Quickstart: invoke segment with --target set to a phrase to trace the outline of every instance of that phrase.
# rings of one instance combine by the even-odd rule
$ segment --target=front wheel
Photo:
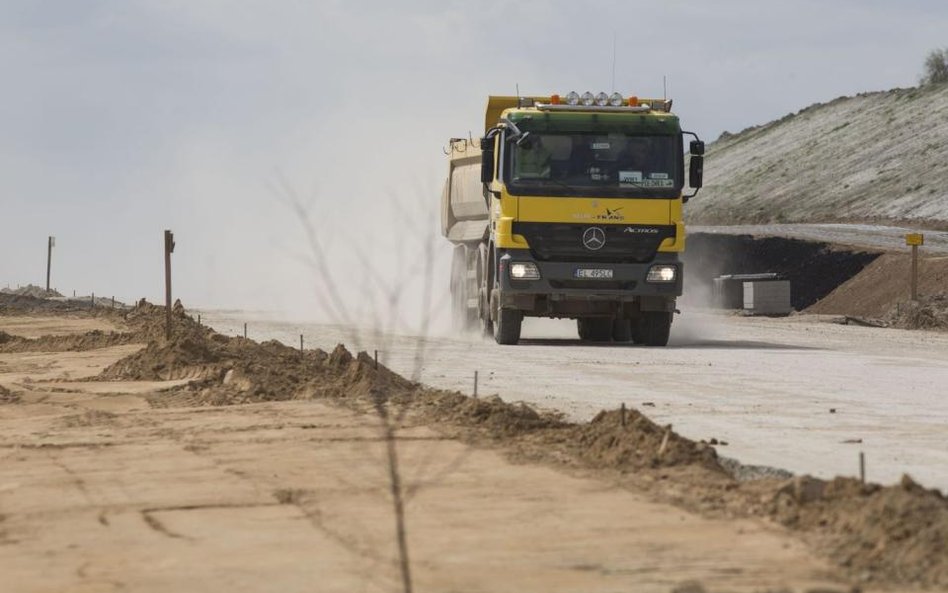
[[[650,346],[664,347],[668,343],[673,316],[671,312],[662,312],[644,312],[638,320],[634,322],[633,338],[635,342]]]
[[[521,311],[514,309],[498,309],[496,319],[493,324],[493,332],[495,341],[499,344],[504,345],[514,345],[518,343],[521,332],[523,315]]]

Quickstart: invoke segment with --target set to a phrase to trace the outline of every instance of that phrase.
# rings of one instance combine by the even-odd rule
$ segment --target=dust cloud
[[[694,346],[720,337],[724,330],[724,324],[718,320],[712,315],[713,301],[713,284],[709,278],[693,274],[689,275],[686,267],[683,295],[678,300],[678,307],[681,313],[675,316],[669,340],[669,346]]]

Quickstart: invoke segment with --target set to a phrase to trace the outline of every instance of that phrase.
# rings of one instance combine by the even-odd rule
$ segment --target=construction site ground
[[[710,443],[687,439],[639,414],[661,409],[633,397],[627,412],[612,410],[582,424],[486,396],[499,390],[510,401],[503,375],[484,384],[481,399],[419,386],[339,347],[328,353],[217,335],[176,311],[174,341],[160,338],[164,314],[148,306],[126,313],[0,315],[0,477],[0,561],[5,591],[401,591],[385,430],[371,403],[381,401],[394,423],[415,591],[792,591],[909,591],[948,584],[944,534],[948,533],[948,501],[907,478],[888,488],[844,478],[824,482],[778,475],[743,483],[727,473]],[[693,349],[574,348],[556,339],[538,339],[521,350],[527,362],[568,349],[579,365],[605,366],[602,356],[642,357],[652,371],[625,378],[626,385],[650,391],[671,362],[661,356],[705,357],[714,348],[740,359],[755,351],[798,356],[799,346],[775,347],[787,337],[774,325],[771,340],[692,339]],[[439,352],[450,349],[444,340],[422,351],[425,378],[444,379]],[[588,384],[589,406],[602,386]],[[838,335],[829,334],[824,345],[830,353]],[[858,415],[863,425],[874,423],[872,416]],[[743,333],[764,322],[748,321]]]
[[[145,396],[180,382],[108,382],[84,380],[142,346],[128,345],[81,352],[32,352],[0,355],[0,383],[20,390],[17,401],[0,406],[0,557],[5,591],[382,591],[398,589],[391,504],[377,417],[317,402],[278,402],[207,408],[152,408]],[[409,543],[418,591],[667,591],[690,579],[717,590],[748,591],[786,585],[802,590],[822,584],[840,586],[833,570],[796,538],[763,521],[710,520],[649,498],[604,479],[511,461],[500,452],[466,445],[427,426],[417,426],[399,435],[403,472],[413,493],[408,504]],[[66,318],[1,318],[0,329],[10,332],[41,326],[49,333],[87,331],[91,320]]]

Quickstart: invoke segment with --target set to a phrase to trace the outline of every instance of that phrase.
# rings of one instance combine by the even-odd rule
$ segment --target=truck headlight
[[[677,277],[677,267],[673,265],[654,265],[649,270],[646,278],[646,282],[653,283],[667,283],[674,282]]]
[[[536,280],[540,278],[540,273],[535,263],[531,262],[517,262],[510,264],[510,275],[511,279],[520,280]]]

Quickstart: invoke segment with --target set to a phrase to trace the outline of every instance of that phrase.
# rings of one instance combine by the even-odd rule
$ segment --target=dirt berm
[[[925,329],[948,330],[948,257],[921,258],[919,264],[919,302],[913,303],[910,299],[910,256],[906,254],[885,253],[868,265],[859,273],[807,309],[808,313],[854,315],[878,320],[890,326],[908,329]]]
[[[555,413],[539,411],[521,403],[506,403],[495,397],[476,399],[459,393],[433,389],[408,380],[375,363],[364,353],[354,356],[340,345],[332,352],[298,350],[273,341],[260,344],[244,338],[225,337],[192,321],[181,308],[176,309],[174,339],[163,340],[163,309],[144,304],[126,315],[130,334],[149,345],[104,370],[98,380],[126,380],[191,378],[187,383],[150,397],[151,406],[215,406],[264,401],[317,398],[368,412],[382,405],[403,425],[426,424],[476,445],[495,447],[517,460],[554,464],[568,471],[597,472],[604,478],[711,516],[771,518],[797,533],[856,580],[948,588],[948,502],[942,493],[921,487],[906,476],[900,484],[885,487],[844,478],[823,481],[804,476],[786,480],[772,478],[739,482],[724,468],[711,444],[692,441],[675,433],[670,426],[659,426],[635,409],[603,411],[588,423],[568,422]]]

